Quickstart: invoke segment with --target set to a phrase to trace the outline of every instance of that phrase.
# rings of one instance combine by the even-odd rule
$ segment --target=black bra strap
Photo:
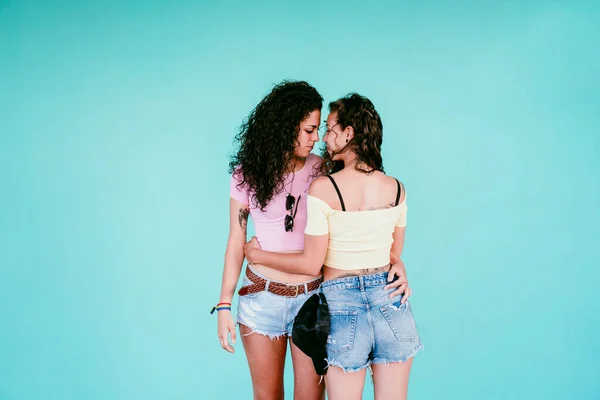
[[[399,201],[401,194],[401,186],[398,180],[396,178],[397,186],[397,193],[395,205],[396,207],[399,203]]]
[[[334,179],[329,175],[327,177],[329,178],[333,185],[339,197],[340,203],[341,203],[342,211],[346,211],[343,199],[340,191]]]

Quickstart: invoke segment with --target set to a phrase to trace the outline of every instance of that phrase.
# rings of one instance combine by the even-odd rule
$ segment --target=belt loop
[[[268,279],[267,278],[265,285],[265,289],[263,290],[268,291],[270,282],[272,282]]]
[[[304,293],[307,294],[308,294],[309,291],[307,282],[305,282],[304,285],[305,290]]]
[[[364,291],[365,288],[364,283],[364,277],[363,275],[359,275],[358,278],[359,278],[359,282],[360,290],[363,291]]]

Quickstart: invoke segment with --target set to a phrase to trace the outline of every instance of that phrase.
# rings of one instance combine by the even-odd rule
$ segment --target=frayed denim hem
[[[278,333],[269,332],[256,329],[255,329],[247,324],[238,321],[237,324],[239,325],[243,325],[252,331],[250,333],[242,334],[243,337],[248,336],[253,334],[257,334],[268,337],[272,340],[276,340],[288,336],[288,332]]]
[[[357,372],[368,367],[371,371],[370,372],[372,376],[371,366],[377,364],[382,364],[387,365],[393,363],[400,363],[405,362],[416,355],[420,350],[424,349],[424,347],[420,342],[412,351],[405,356],[401,358],[395,359],[390,359],[376,358],[372,360],[367,361],[364,365],[354,368],[348,368],[344,367],[341,363],[336,361],[333,359],[326,359],[328,366],[332,366],[340,368],[344,373],[348,373]]]
[[[371,362],[372,361],[369,361],[365,364],[359,367],[355,368],[348,368],[344,367],[341,363],[336,361],[333,359],[326,359],[328,365],[327,368],[331,366],[337,367],[341,369],[344,373],[348,373],[357,372],[370,366]]]
[[[386,365],[392,363],[400,363],[405,362],[416,355],[420,350],[424,349],[424,347],[420,342],[412,351],[405,356],[401,358],[395,359],[390,359],[376,358],[371,361],[372,364],[382,364]]]

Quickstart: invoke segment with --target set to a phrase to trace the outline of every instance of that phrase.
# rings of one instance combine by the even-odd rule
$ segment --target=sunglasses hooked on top
[[[301,199],[301,195],[298,196],[298,200],[296,203],[296,198],[289,193],[286,198],[286,210],[290,212],[290,214],[286,215],[284,220],[285,232],[293,232],[294,224],[294,219],[298,210],[298,205]]]

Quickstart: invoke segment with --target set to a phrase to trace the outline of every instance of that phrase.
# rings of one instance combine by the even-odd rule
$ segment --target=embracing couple
[[[319,138],[323,97],[307,82],[285,81],[276,86],[249,114],[236,138],[240,145],[230,162],[230,226],[218,310],[218,335],[222,348],[233,353],[236,339],[235,322],[231,312],[231,304],[245,257],[248,261],[241,287],[236,319],[250,369],[255,399],[284,399],[284,366],[288,344],[291,350],[294,375],[294,399],[324,399],[326,388],[328,399],[361,399],[367,367],[372,368],[375,399],[405,399],[413,356],[422,348],[408,298],[411,294],[401,256],[404,241],[407,209],[405,188],[400,181],[384,173],[381,150],[384,129],[379,115],[370,99],[354,93],[329,103],[323,138],[325,146],[321,157],[311,153]],[[322,298],[328,310],[327,333],[321,351],[302,351],[292,340],[295,318],[308,299]],[[253,220],[256,236],[247,243],[247,223],[249,215]]]

